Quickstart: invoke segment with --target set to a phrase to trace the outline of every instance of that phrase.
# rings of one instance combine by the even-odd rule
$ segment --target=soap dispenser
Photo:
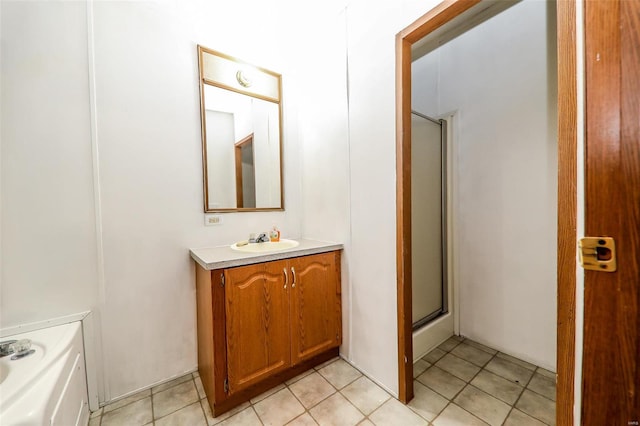
[[[274,224],[273,227],[269,234],[271,243],[272,242],[278,242],[280,239],[280,232]]]

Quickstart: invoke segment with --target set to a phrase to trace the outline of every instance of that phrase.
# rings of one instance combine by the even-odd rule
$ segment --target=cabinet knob
[[[295,288],[296,280],[295,270],[293,266],[291,269],[291,270],[293,278],[292,286],[290,287]]]

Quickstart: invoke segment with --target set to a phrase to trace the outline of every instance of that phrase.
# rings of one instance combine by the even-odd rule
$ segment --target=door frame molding
[[[558,173],[557,264],[557,349],[556,364],[557,372],[556,425],[567,426],[574,424],[575,337],[576,333],[576,295],[577,273],[576,252],[577,230],[577,140],[578,136],[577,117],[578,113],[577,100],[577,89],[576,4],[576,0],[557,0],[558,118]]]
[[[575,361],[575,297],[576,275],[575,244],[576,240],[577,120],[576,35],[576,0],[557,0],[558,108],[558,184],[557,305],[557,422],[559,426],[573,424],[574,379]],[[481,0],[445,0],[396,35],[396,213],[397,231],[396,236],[398,356],[399,400],[407,404],[413,397],[413,377],[411,249],[411,49],[413,44],[478,4]]]

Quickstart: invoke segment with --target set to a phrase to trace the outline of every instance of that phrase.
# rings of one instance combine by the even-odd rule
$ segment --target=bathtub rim
[[[91,412],[95,411],[99,409],[99,400],[97,366],[97,361],[95,353],[95,347],[96,335],[94,321],[94,313],[90,310],[64,316],[2,328],[0,328],[0,339],[4,340],[9,338],[13,335],[20,334],[70,323],[80,321],[84,351],[84,358],[88,396],[89,408]]]

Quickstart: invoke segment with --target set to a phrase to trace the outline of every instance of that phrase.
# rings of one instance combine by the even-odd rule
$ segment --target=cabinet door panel
[[[291,288],[291,339],[292,363],[294,364],[314,356],[328,349],[339,346],[341,339],[341,323],[339,271],[335,252],[297,258],[290,261],[290,265],[295,273],[295,286]]]
[[[228,269],[225,272],[225,291],[229,394],[239,391],[257,382],[290,366],[290,349],[289,301],[288,288],[284,288],[284,270],[287,262],[270,262],[266,263]]]

